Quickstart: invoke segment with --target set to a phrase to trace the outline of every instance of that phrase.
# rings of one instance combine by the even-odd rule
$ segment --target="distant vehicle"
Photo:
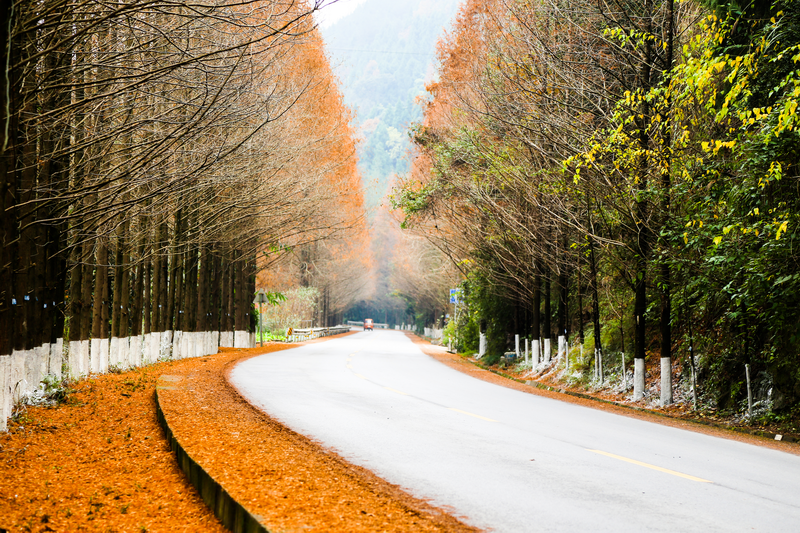
[[[373,320],[371,319],[365,319],[364,322],[364,331],[368,330],[373,331],[374,329]]]

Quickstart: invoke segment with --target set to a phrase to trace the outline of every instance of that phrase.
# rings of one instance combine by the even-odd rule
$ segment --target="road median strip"
[[[636,460],[599,450],[587,449],[588,451],[608,457],[633,464],[664,473],[683,478],[698,482],[709,483],[713,483],[711,481],[672,470]]]

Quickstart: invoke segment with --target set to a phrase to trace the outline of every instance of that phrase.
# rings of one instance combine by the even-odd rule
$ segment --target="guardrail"
[[[339,325],[334,327],[316,328],[294,329],[291,334],[286,337],[286,342],[301,342],[314,339],[338,334],[348,332],[352,329],[350,326]]]

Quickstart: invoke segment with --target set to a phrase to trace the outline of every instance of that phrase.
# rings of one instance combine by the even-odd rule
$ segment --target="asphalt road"
[[[300,433],[327,445],[355,464],[366,467],[388,481],[453,512],[472,525],[497,531],[635,532],[650,531],[727,531],[800,532],[800,457],[778,451],[647,422],[524,393],[471,378],[423,354],[404,334],[390,330],[362,333],[256,357],[236,365],[230,379],[254,404]]]

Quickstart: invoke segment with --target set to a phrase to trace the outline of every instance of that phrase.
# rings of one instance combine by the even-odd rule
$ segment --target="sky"
[[[317,23],[323,28],[329,27],[343,17],[351,13],[361,4],[368,0],[327,0],[321,9],[317,12],[316,17]]]

